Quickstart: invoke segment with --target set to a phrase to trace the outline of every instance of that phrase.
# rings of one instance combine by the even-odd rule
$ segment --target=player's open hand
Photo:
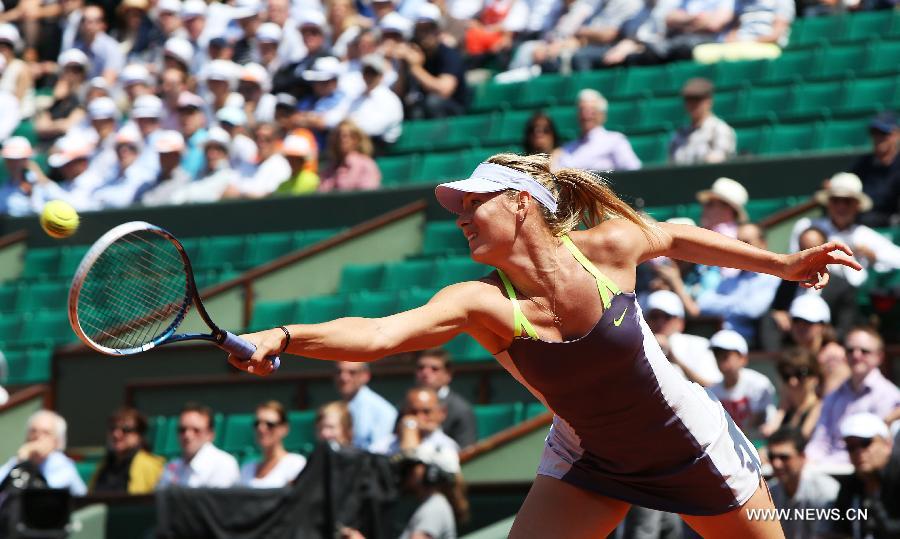
[[[827,266],[831,264],[840,264],[856,270],[861,270],[862,266],[853,258],[853,253],[850,248],[839,242],[831,241],[824,244],[790,255],[786,255],[784,268],[782,276],[785,280],[800,281],[802,287],[820,289],[827,285],[829,278]]]
[[[268,357],[277,356],[284,347],[286,336],[282,330],[276,328],[259,332],[241,335],[239,336],[257,347],[250,360],[244,360],[232,355],[228,355],[228,362],[235,367],[246,372],[260,376],[266,376],[275,370],[273,363]]]

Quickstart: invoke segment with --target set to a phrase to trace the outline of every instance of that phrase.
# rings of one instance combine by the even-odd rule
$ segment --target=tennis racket
[[[140,353],[165,344],[193,340],[211,342],[238,358],[248,360],[256,349],[254,345],[227,331],[220,329],[211,319],[203,305],[197,289],[190,261],[181,243],[168,231],[148,223],[135,221],[123,224],[108,231],[93,244],[77,268],[68,296],[68,313],[71,326],[81,341],[96,351],[113,356],[125,356]],[[176,333],[192,305],[211,331],[210,333]],[[280,365],[280,359],[276,356],[269,356],[276,370]]]

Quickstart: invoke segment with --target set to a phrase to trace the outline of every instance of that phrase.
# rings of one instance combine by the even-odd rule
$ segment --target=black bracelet
[[[288,329],[284,326],[278,327],[283,331],[286,337],[285,343],[280,352],[279,355],[281,355],[285,353],[290,343],[292,338],[290,333]]]

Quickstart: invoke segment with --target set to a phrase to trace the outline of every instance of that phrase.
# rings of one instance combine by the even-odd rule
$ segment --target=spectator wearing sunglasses
[[[900,529],[900,454],[895,450],[888,427],[880,416],[868,413],[852,414],[841,422],[840,433],[854,469],[854,475],[843,481],[835,505],[841,515],[851,514],[851,510],[867,509],[866,518],[855,520],[843,519],[830,522],[830,537],[861,537],[879,539],[897,537]]]
[[[283,442],[289,431],[286,412],[282,404],[274,400],[263,403],[256,408],[254,426],[256,442],[261,454],[260,458],[247,461],[241,468],[241,485],[256,488],[280,488],[293,481],[306,465],[306,458],[300,454],[287,452]]]
[[[764,435],[769,435],[784,427],[798,430],[803,437],[804,444],[809,439],[821,413],[821,400],[817,393],[820,377],[819,365],[815,356],[807,349],[797,348],[789,351],[777,361],[777,369],[781,382],[781,399],[779,408],[772,421],[766,424],[762,430]]]
[[[214,446],[215,433],[212,410],[206,406],[195,403],[188,403],[182,410],[179,419],[177,431],[179,444],[181,448],[181,457],[167,463],[158,488],[164,488],[171,485],[196,488],[201,487],[226,488],[233,486],[239,481],[240,473],[236,459],[231,455]]]
[[[804,453],[805,439],[799,429],[788,427],[782,427],[769,437],[767,443],[769,460],[773,471],[773,478],[769,480],[769,486],[774,505],[778,509],[788,510],[793,515],[797,510],[804,514],[808,510],[828,510],[833,506],[840,487],[839,482],[830,476],[807,465],[806,458]],[[823,527],[828,521],[816,519],[784,519],[782,525],[786,537],[802,539],[820,537]]]
[[[882,337],[872,327],[860,327],[853,328],[848,334],[844,343],[850,368],[850,378],[824,398],[821,416],[813,432],[807,448],[807,455],[810,460],[818,465],[846,465],[850,463],[850,455],[840,428],[844,419],[854,414],[864,413],[873,414],[882,420],[900,406],[900,389],[883,375],[879,369],[884,357]]]
[[[107,452],[91,481],[90,489],[92,493],[126,493],[134,495],[152,492],[163,472],[165,459],[147,451],[146,436],[148,424],[144,415],[134,408],[121,408],[113,413],[108,420],[107,443]]]
[[[421,352],[418,356],[416,362],[415,380],[417,386],[429,388],[437,393],[440,402],[446,411],[445,416],[440,428],[461,447],[466,447],[475,443],[477,436],[476,420],[472,406],[463,396],[452,390],[450,386],[453,376],[451,357],[448,351],[441,348],[433,348]]]

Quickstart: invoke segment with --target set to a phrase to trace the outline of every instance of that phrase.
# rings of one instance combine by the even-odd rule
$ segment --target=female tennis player
[[[265,356],[283,352],[326,360],[372,361],[384,356],[439,346],[460,333],[469,333],[555,414],[535,480],[512,529],[511,537],[604,537],[621,521],[631,504],[678,513],[703,537],[783,538],[779,521],[750,520],[746,509],[774,507],[760,474],[758,454],[720,406],[699,386],[678,375],[661,350],[643,318],[633,290],[637,264],[659,256],[768,273],[818,288],[826,286],[828,263],[860,268],[847,247],[835,242],[790,255],[775,254],[694,226],[647,223],[600,179],[582,170],[564,169],[551,173],[548,156],[499,154],[477,167],[469,179],[438,185],[435,195],[443,206],[458,215],[457,223],[468,241],[473,260],[498,268],[484,279],[447,286],[420,308],[379,319],[345,318],[321,324],[288,326],[242,336],[258,347],[250,363],[228,358],[234,366],[262,376],[273,370]],[[590,229],[574,230],[582,220]]]

